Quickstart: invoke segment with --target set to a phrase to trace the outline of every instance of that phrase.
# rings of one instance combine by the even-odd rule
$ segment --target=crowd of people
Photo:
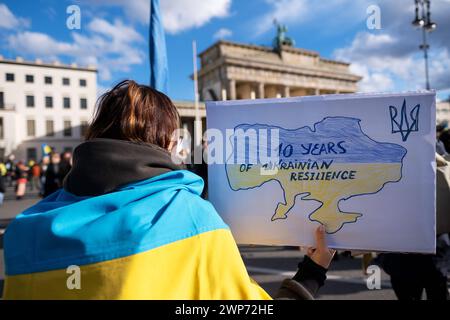
[[[22,160],[16,161],[15,155],[11,154],[6,161],[0,161],[0,206],[3,202],[4,196],[7,187],[14,187],[16,200],[21,200],[28,191],[32,192],[36,190],[41,197],[45,197],[62,187],[62,183],[64,178],[71,169],[72,157],[71,151],[60,154],[56,152],[52,152],[46,155],[39,161],[31,159],[27,162]]]

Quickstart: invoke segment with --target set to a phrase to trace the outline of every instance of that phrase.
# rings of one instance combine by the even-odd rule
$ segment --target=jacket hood
[[[181,167],[172,162],[170,153],[164,149],[152,144],[139,143],[121,140],[109,139],[100,138],[87,141],[81,144],[75,149],[73,157],[73,165],[71,170],[66,177],[63,184],[65,190],[77,196],[95,196],[111,192],[125,185],[138,181],[152,178],[159,175],[175,170],[183,169]]]

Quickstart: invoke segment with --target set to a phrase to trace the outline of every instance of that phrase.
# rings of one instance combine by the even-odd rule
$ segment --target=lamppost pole
[[[428,59],[428,52],[429,46],[427,43],[427,38],[425,28],[422,28],[423,40],[423,42],[421,46],[420,44],[420,49],[422,49],[424,53],[425,69],[426,87],[427,90],[430,90],[429,74]]]
[[[412,25],[418,28],[422,28],[422,43],[419,47],[424,53],[425,71],[426,89],[430,90],[429,74],[428,59],[428,54],[429,46],[427,42],[427,32],[430,32],[436,29],[437,24],[431,21],[431,17],[430,4],[431,0],[415,0],[415,18],[412,22]]]

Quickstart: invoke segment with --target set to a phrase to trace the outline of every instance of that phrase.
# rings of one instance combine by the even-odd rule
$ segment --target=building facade
[[[290,45],[281,45],[277,47],[271,47],[243,44],[226,41],[220,41],[200,53],[201,67],[198,74],[199,84],[199,93],[202,100],[223,100],[269,98],[342,93],[352,93],[357,91],[357,82],[362,78],[350,72],[348,63],[321,58],[317,52],[296,48]]]
[[[50,146],[57,152],[69,151],[81,142],[85,131],[93,114],[97,92],[97,71],[94,67],[81,68],[74,64],[70,65],[63,65],[59,63],[47,64],[39,60],[28,62],[20,58],[9,60],[0,58],[0,159],[13,153],[17,160],[39,160],[42,156],[42,145],[46,144]]]

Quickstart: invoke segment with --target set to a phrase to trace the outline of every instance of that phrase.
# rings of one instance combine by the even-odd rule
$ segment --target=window
[[[45,76],[44,80],[45,84],[52,84],[52,77],[48,76]]]
[[[81,98],[80,101],[80,109],[87,109],[87,99],[85,98]]]
[[[46,120],[46,135],[47,137],[51,137],[54,136],[54,121],[52,120]]]
[[[0,140],[4,139],[4,128],[3,119],[4,118],[0,117]]]
[[[27,148],[27,152],[26,150],[27,156],[27,162],[31,160],[36,160],[37,158],[37,149],[35,148]]]
[[[48,108],[53,108],[53,97],[49,96],[46,96],[45,99],[45,107]]]
[[[80,87],[86,87],[87,86],[87,82],[86,79],[80,79],[79,82]]]
[[[25,77],[25,81],[28,83],[34,83],[34,76],[32,75],[26,75]]]
[[[35,102],[34,97],[33,95],[27,95],[26,98],[26,106],[29,108],[31,108],[35,106]]]
[[[3,109],[5,107],[4,100],[4,93],[2,92],[0,92],[0,109]]]
[[[69,120],[65,120],[64,123],[64,129],[63,134],[65,137],[69,137],[72,136],[72,132],[71,121]]]
[[[64,97],[63,100],[63,108],[66,109],[70,109],[70,98],[68,97]]]
[[[15,75],[12,73],[6,73],[6,81],[9,82],[13,82],[15,79]]]
[[[70,79],[68,78],[63,78],[62,80],[62,84],[66,86],[69,86],[70,84]]]
[[[27,136],[30,137],[34,137],[35,135],[35,120],[29,119],[27,121]]]
[[[81,137],[85,137],[87,133],[88,128],[89,126],[88,121],[82,120],[80,123],[80,133]]]

